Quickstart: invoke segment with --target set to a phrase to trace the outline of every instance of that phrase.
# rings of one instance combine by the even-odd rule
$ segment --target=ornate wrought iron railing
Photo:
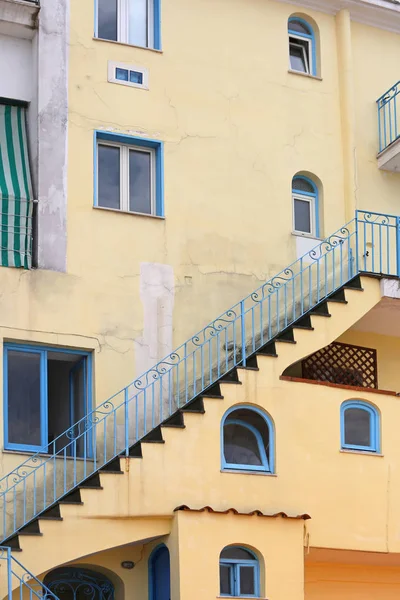
[[[8,600],[12,600],[13,596],[13,590],[17,590],[18,598],[26,600],[59,600],[57,596],[51,591],[38,579],[31,573],[16,559],[11,554],[10,548],[4,547],[0,547],[0,567],[2,576],[0,579],[0,597]]]
[[[399,137],[400,131],[400,126],[398,110],[397,98],[400,91],[400,82],[398,82],[386,92],[377,100],[378,116],[379,153],[381,152]]]
[[[109,461],[122,454],[129,455],[129,448],[184,405],[201,393],[234,367],[246,363],[247,357],[255,352],[360,272],[399,276],[399,217],[358,211],[354,219],[218,317],[152,368],[79,421],[38,453],[29,458],[0,480],[0,523],[2,540],[6,539]]]

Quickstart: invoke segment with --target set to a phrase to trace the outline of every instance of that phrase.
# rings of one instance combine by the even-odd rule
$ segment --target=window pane
[[[300,232],[311,233],[311,207],[310,202],[306,201],[300,200],[296,198],[294,201],[294,220],[295,230]]]
[[[130,71],[130,81],[131,83],[135,83],[141,85],[143,84],[143,73],[135,71]]]
[[[120,208],[120,149],[116,147],[100,145],[98,147],[98,205],[104,207],[118,209]]]
[[[220,594],[233,595],[231,573],[232,567],[228,565],[224,565],[220,564]]]
[[[116,69],[116,78],[117,80],[128,81],[129,76],[129,72],[127,69],[117,68]]]
[[[255,571],[254,567],[250,566],[240,566],[240,595],[255,595],[255,580],[254,582]]]
[[[292,190],[302,191],[308,193],[314,194],[315,192],[313,187],[311,183],[302,177],[295,177],[292,182]]]
[[[290,63],[291,69],[297,71],[301,72],[308,73],[308,70],[305,57],[305,49],[301,46],[296,44],[290,43]]]
[[[129,0],[129,43],[140,46],[148,47],[148,0]]]
[[[132,150],[129,151],[129,211],[151,214],[151,154],[147,152]]]
[[[117,0],[98,0],[98,36],[99,38],[117,41]]]
[[[348,408],[345,412],[345,443],[347,444],[363,446],[371,446],[370,425],[371,414],[366,410],[355,408]]]
[[[224,549],[221,553],[220,557],[224,559],[247,560],[255,560],[253,554],[243,548],[232,546]]]
[[[299,33],[307,34],[310,35],[311,31],[306,25],[301,22],[297,20],[290,20],[288,23],[288,30],[295,31]]]
[[[232,424],[226,424],[224,427],[224,455],[227,463],[245,465],[261,466],[262,462],[257,441],[255,435],[247,428],[240,425]]]
[[[41,446],[41,420],[40,397],[41,393],[40,370],[40,354],[16,351],[7,351],[8,357],[8,438],[10,443],[19,444]]]

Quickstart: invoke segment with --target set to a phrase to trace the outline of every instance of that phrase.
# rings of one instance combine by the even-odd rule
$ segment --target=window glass
[[[295,177],[292,182],[292,190],[295,191],[301,191],[306,193],[313,194],[315,193],[315,190],[312,184],[304,178],[302,177]]]
[[[372,442],[370,432],[370,425],[371,415],[368,411],[358,408],[347,408],[344,413],[345,431],[345,444],[368,447],[372,445]]]
[[[129,43],[140,46],[148,47],[148,0],[129,0]]]
[[[255,560],[254,555],[248,551],[243,548],[231,546],[224,549],[221,553],[221,558],[225,559],[246,560]]]
[[[151,153],[134,150],[129,150],[129,211],[138,212],[147,214],[151,214]]]
[[[118,68],[117,66],[116,71],[116,79],[123,81],[128,81],[129,77],[129,73],[128,69]]]
[[[311,233],[311,205],[309,201],[297,199],[299,198],[294,198],[294,224],[295,230],[300,232]]]
[[[37,446],[42,447],[41,424],[41,396],[40,367],[41,359],[40,354],[36,353],[8,350],[8,357],[8,442],[12,444],[19,444]]]
[[[228,565],[220,564],[220,593],[226,595],[233,595],[232,584],[232,566]]]
[[[104,207],[118,209],[120,208],[120,149],[116,147],[104,145],[98,145],[98,205]]]
[[[104,39],[117,41],[118,35],[118,13],[117,4],[118,0],[98,0],[98,37]]]
[[[255,568],[252,566],[239,566],[240,576],[240,595],[255,595]]]
[[[296,20],[290,20],[288,23],[288,30],[297,32],[301,34],[305,34],[310,35],[310,30],[305,24],[300,21]]]
[[[308,63],[308,43],[301,40],[296,40],[290,39],[290,65],[291,69],[297,71],[307,73],[309,72]]]
[[[143,84],[143,73],[136,71],[130,71],[130,82],[133,83],[141,85]]]
[[[226,463],[261,466],[262,462],[258,445],[256,438],[253,432],[246,427],[236,424],[226,424],[224,427],[224,452]]]

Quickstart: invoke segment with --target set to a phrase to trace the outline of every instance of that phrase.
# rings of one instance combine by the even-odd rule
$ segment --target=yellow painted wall
[[[374,600],[378,598],[382,600],[394,600],[399,597],[400,587],[400,574],[398,568],[379,567],[354,565],[314,563],[306,563],[305,574],[305,600],[317,600],[321,598],[325,600],[335,600],[339,598],[343,600]]]

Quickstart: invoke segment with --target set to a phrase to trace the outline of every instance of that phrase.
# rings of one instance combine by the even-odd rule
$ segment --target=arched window
[[[149,600],[170,600],[170,557],[168,548],[163,544],[159,544],[152,552],[149,558],[148,564],[149,570]]]
[[[341,407],[341,444],[342,448],[353,449],[372,452],[380,452],[380,421],[378,412],[375,407],[363,401],[357,400],[350,400],[343,403]]]
[[[230,596],[237,597],[241,596],[250,597],[260,597],[260,585],[259,564],[257,558],[254,553],[247,549],[239,546],[228,546],[223,549],[220,555],[219,568],[220,566],[220,596]]]
[[[48,588],[52,592],[61,600],[114,600],[114,587],[110,580],[102,574],[90,569],[75,567],[62,567],[54,570],[47,574],[44,579],[44,583]]]
[[[236,406],[228,411],[222,421],[222,468],[225,469],[262,471],[272,473],[274,469],[274,449],[273,426],[269,418],[260,410],[254,407]]]
[[[312,180],[304,176],[295,176],[292,181],[293,224],[293,232],[314,237],[319,237],[319,217],[318,194],[318,189]]]
[[[290,70],[312,75],[316,75],[316,50],[315,37],[313,29],[309,23],[300,17],[291,17],[288,21],[289,51],[290,63]]]

